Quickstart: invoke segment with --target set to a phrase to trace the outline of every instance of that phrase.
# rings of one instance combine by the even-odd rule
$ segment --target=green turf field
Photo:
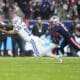
[[[64,58],[64,62],[63,64],[59,64],[58,61],[52,58],[47,57],[39,58],[41,59],[30,57],[19,57],[15,58],[9,57],[0,57],[0,80],[80,80],[80,58],[76,57],[72,58],[74,57],[66,57]]]

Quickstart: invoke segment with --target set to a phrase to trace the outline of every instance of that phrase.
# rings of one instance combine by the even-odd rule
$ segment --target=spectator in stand
[[[33,19],[34,14],[33,16],[34,9],[32,8],[34,8],[33,5],[33,1],[31,1],[33,0],[29,1],[29,12],[30,10],[29,14],[29,18],[32,19]]]
[[[5,19],[9,19],[9,5],[8,0],[4,0],[4,2],[5,6],[3,7],[4,17]]]
[[[79,20],[80,18],[80,0],[78,2],[77,8],[78,14]]]
[[[42,19],[48,19],[49,18],[49,14],[50,4],[48,1],[49,0],[43,0],[42,4],[41,5],[41,9]]]
[[[40,37],[45,34],[46,30],[46,29],[43,25],[41,19],[41,17],[37,17],[37,23],[33,26],[32,31],[33,35],[39,36]]]
[[[67,6],[69,6],[67,2],[67,1],[63,3],[62,4],[62,8],[59,13],[60,20],[66,20],[71,19],[71,15],[69,11],[69,7]]]
[[[49,13],[49,17],[53,16],[54,14],[55,2],[56,1],[53,1],[50,7]]]
[[[78,1],[79,0],[69,0],[70,6],[74,6],[77,5]]]
[[[76,16],[78,16],[77,10],[77,6],[78,0],[69,0],[69,9],[71,13],[70,12],[72,19],[75,19]]]
[[[10,5],[8,9],[9,11],[9,20],[11,23],[11,14],[13,13],[14,9],[12,5]]]
[[[25,17],[26,15],[28,19],[29,17],[29,11],[30,13],[29,6],[29,5],[26,0],[25,2],[24,0],[23,4],[23,8],[22,8],[25,15]]]
[[[41,5],[39,1],[37,1],[35,6],[34,7],[34,19],[35,19],[39,16],[41,16]]]
[[[24,18],[24,14],[20,8],[17,2],[13,2],[15,3],[12,5],[14,9],[14,10],[18,16],[22,17],[23,18]]]
[[[4,11],[3,10],[4,4],[0,2],[0,14],[3,18],[4,16]]]
[[[58,15],[61,9],[61,2],[57,0],[55,1],[54,10],[54,14]]]
[[[35,0],[35,3],[36,2],[40,2],[40,4],[41,4],[43,0]],[[33,1],[34,1],[34,0],[33,0]]]
[[[30,2],[24,1],[23,7],[23,11],[26,17],[27,15],[27,18],[32,19],[33,17],[33,4],[32,0],[28,1]]]

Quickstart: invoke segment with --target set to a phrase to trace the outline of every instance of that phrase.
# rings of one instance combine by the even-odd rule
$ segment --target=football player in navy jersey
[[[72,44],[71,45],[78,50],[80,50],[80,46],[75,40],[73,37],[73,36],[68,30],[66,26],[62,23],[60,21],[58,16],[52,16],[50,19],[50,23],[53,24],[52,28],[52,32],[55,33],[56,32],[60,34],[64,39],[64,40],[61,45],[61,49],[60,47],[62,53],[64,53],[64,49],[63,51],[64,47],[68,44]]]

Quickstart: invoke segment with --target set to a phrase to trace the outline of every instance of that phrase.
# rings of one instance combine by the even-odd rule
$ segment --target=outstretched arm
[[[12,34],[17,34],[18,31],[14,30],[7,31],[0,28],[0,32],[2,32],[6,34],[9,34],[14,35]]]

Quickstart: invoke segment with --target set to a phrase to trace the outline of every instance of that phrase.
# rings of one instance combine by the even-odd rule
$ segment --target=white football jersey
[[[30,41],[31,38],[30,37],[32,34],[29,30],[24,22],[23,21],[20,25],[14,26],[14,30],[17,30],[20,37],[26,41]]]

